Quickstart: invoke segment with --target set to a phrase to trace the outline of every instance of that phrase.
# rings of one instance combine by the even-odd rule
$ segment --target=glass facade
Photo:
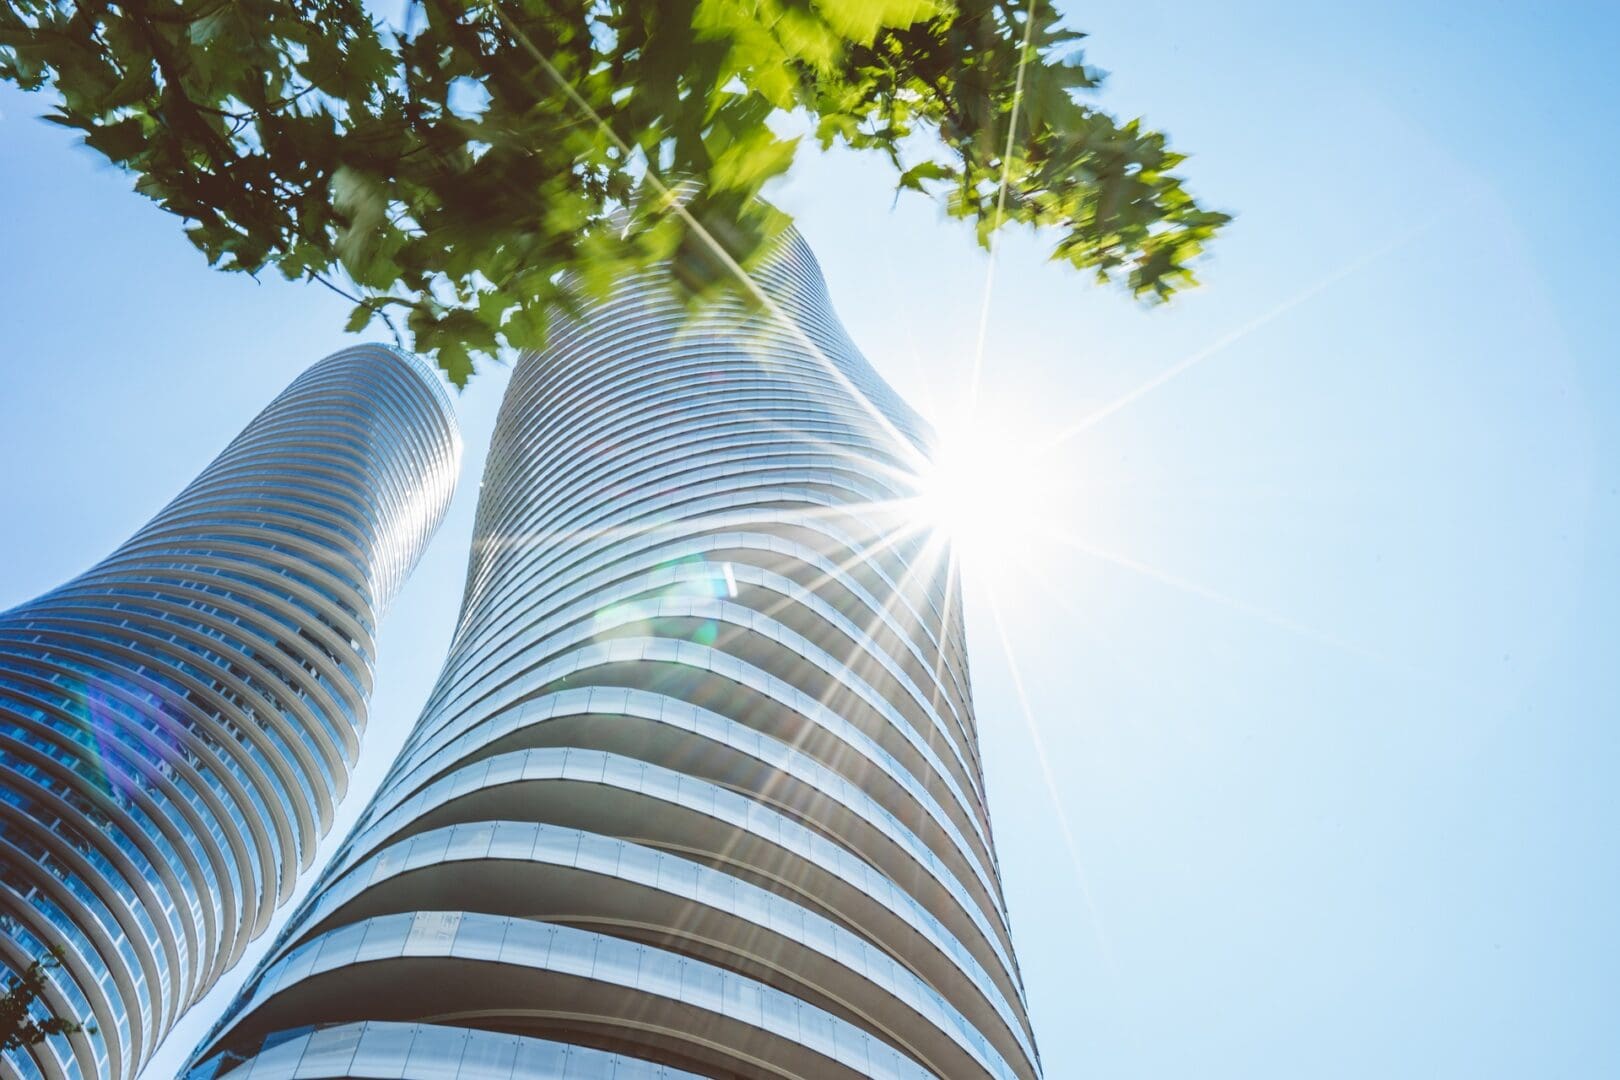
[[[64,954],[39,1007],[82,1022],[87,1030],[4,1055],[0,1075],[57,1078],[133,1077],[183,1011],[235,963],[309,865],[355,762],[372,682],[376,622],[440,522],[454,487],[461,447],[450,404],[435,372],[392,348],[361,346],[327,357],[295,380],[178,497],[105,561],[48,594],[0,615],[0,973],[15,974],[56,946]]]
[[[549,348],[520,362],[502,407],[485,472],[463,606],[445,669],[397,762],[284,935],[196,1055],[192,1078],[681,1076],[1037,1079],[1041,1073],[1001,891],[979,758],[958,598],[943,540],[919,522],[915,501],[930,434],[866,363],[835,320],[813,255],[791,234],[758,274],[765,303],[722,300],[693,313],[652,273],[558,326]]]

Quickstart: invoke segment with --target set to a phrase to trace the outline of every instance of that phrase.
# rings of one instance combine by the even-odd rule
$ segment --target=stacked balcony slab
[[[58,589],[0,615],[0,973],[9,979],[55,948],[62,956],[34,1010],[80,1021],[85,1031],[5,1053],[0,1068],[5,1079],[133,1077],[180,1015],[234,964],[310,864],[356,761],[372,683],[377,621],[442,519],[455,482],[461,445],[448,399],[435,372],[391,349],[364,345],[327,357],[295,380],[165,509],[104,561]]]
[[[547,349],[520,362],[503,403],[486,468],[462,610],[445,669],[399,759],[283,938],[197,1053],[193,1080],[340,1077],[938,1077],[1034,1080],[1040,1073],[992,844],[957,597],[943,543],[915,520],[916,493],[929,437],[922,423],[874,373],[841,329],[808,246],[791,235],[756,277],[767,303],[721,300],[692,314],[657,273],[635,280],[559,328]]]

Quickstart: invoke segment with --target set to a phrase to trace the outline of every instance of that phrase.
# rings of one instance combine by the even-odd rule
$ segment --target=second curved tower
[[[22,971],[54,949],[61,957],[35,1007],[82,1024],[84,1031],[4,1053],[3,1078],[131,1078],[184,1011],[236,962],[309,866],[355,763],[372,683],[376,623],[446,512],[459,464],[460,439],[438,375],[393,349],[362,345],[321,360],[293,382],[167,507],[105,561],[48,594],[0,615],[0,973]]]

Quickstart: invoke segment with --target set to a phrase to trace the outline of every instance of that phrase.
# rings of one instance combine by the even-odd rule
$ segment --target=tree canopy
[[[360,0],[3,0],[0,4],[0,75],[28,89],[55,89],[49,119],[84,132],[85,143],[134,176],[136,189],[184,220],[189,239],[220,269],[319,280],[355,300],[351,331],[382,317],[407,346],[434,359],[461,386],[479,357],[541,345],[550,316],[631,270],[668,259],[695,297],[729,282],[734,263],[747,268],[783,221],[758,195],[791,165],[797,140],[781,134],[786,115],[807,116],[820,143],[878,153],[893,165],[898,187],[927,193],[976,226],[980,243],[1013,222],[1051,232],[1054,256],[1153,303],[1194,282],[1190,265],[1228,216],[1201,207],[1183,186],[1165,136],[1087,104],[1102,76],[1078,52],[1079,32],[1064,26],[1049,0],[410,0],[389,20]]]

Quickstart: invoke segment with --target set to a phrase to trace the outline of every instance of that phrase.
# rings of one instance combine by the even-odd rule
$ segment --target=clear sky
[[[1141,0],[1076,11],[1094,62],[1113,73],[1103,102],[1170,130],[1199,195],[1240,215],[1204,269],[1205,288],[1153,312],[1044,261],[1038,243],[1009,240],[999,254],[985,361],[985,403],[1012,428],[1040,439],[1085,424],[1039,463],[1046,528],[968,566],[969,628],[995,826],[1023,966],[1048,1077],[1599,1077],[1620,1075],[1620,803],[1620,361],[1615,342],[1620,96],[1612,53],[1620,18],[1610,4],[1186,4]],[[158,509],[299,369],[353,340],[341,334],[346,304],[316,288],[211,273],[169,219],[36,115],[40,101],[0,90],[0,608],[25,599],[90,565]],[[985,256],[922,200],[892,201],[877,164],[807,153],[780,194],[823,260],[841,317],[879,370],[926,412],[956,405],[969,371],[985,278]],[[440,663],[459,599],[478,475],[505,372],[487,370],[459,400],[468,460],[453,513],[388,619],[363,770],[338,828],[351,819],[417,713]],[[147,1076],[168,1078],[230,994],[244,964],[169,1042]]]

